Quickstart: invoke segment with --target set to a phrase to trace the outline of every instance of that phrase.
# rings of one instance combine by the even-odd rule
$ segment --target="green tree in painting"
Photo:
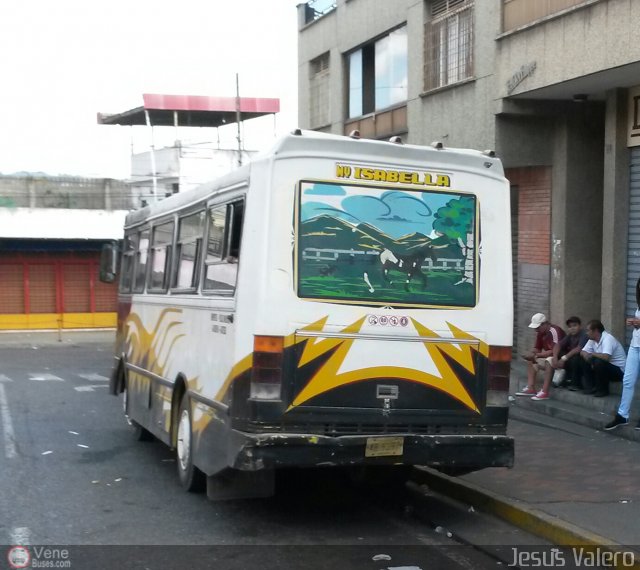
[[[474,284],[474,237],[475,199],[468,197],[449,200],[446,205],[438,209],[434,217],[433,227],[435,231],[458,243],[465,260],[463,277],[455,284],[468,283]]]

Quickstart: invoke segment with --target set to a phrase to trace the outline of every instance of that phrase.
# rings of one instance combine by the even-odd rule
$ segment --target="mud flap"
[[[275,471],[272,469],[266,469],[258,471],[241,471],[233,469],[227,469],[218,474],[207,477],[207,497],[211,500],[215,501],[254,498],[267,498],[273,496],[275,492]]]
[[[124,389],[123,383],[120,378],[120,364],[115,364],[112,369],[109,380],[109,393],[117,397]]]

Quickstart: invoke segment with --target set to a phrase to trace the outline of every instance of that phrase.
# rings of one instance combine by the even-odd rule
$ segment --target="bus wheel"
[[[147,430],[135,421],[130,419],[129,415],[128,404],[128,391],[125,383],[125,388],[123,392],[123,408],[126,420],[132,430],[132,434],[135,441],[152,441],[154,438],[152,434]]]
[[[193,445],[192,432],[191,409],[188,396],[184,394],[180,406],[178,417],[176,448],[177,464],[178,475],[181,483],[184,489],[189,492],[202,492],[205,488],[206,479],[204,475],[198,468],[193,465]]]

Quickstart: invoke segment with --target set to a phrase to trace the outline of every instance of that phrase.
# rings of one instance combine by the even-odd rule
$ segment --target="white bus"
[[[506,435],[513,317],[509,189],[500,161],[491,153],[398,144],[296,130],[254,161],[216,181],[128,214],[120,270],[117,343],[111,393],[124,393],[125,413],[140,438],[152,435],[176,450],[179,479],[187,490],[206,488],[210,497],[266,496],[273,492],[274,471],[283,467],[426,465],[453,473],[513,464],[513,440]]]

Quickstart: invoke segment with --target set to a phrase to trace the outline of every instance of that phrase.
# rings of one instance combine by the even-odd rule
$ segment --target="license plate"
[[[396,456],[403,456],[403,445],[404,441],[403,437],[395,437],[377,438],[373,437],[367,439],[365,451],[365,457]]]

